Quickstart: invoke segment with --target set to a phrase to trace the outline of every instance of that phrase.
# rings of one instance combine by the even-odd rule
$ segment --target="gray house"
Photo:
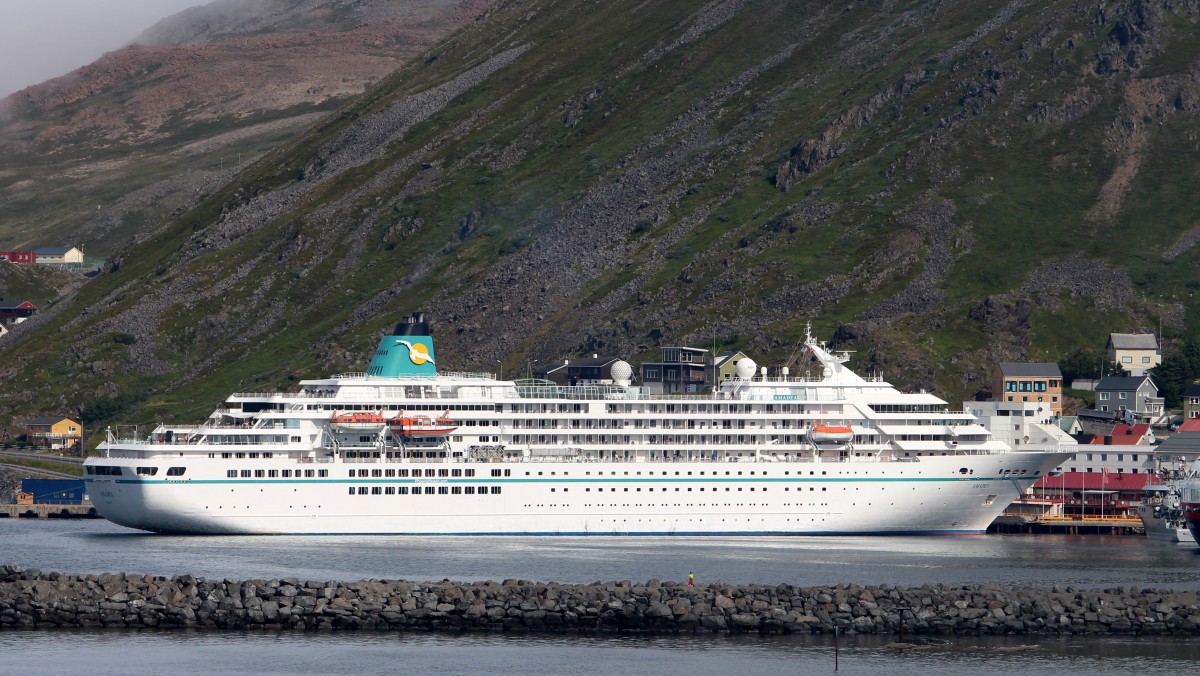
[[[1095,410],[1101,414],[1110,414],[1114,419],[1132,424],[1137,422],[1156,423],[1163,417],[1164,401],[1158,394],[1158,389],[1149,376],[1109,376],[1102,378],[1095,388],[1096,396]]]

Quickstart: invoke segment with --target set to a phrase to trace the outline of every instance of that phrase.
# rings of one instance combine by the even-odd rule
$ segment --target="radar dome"
[[[612,364],[610,371],[612,378],[617,384],[626,385],[630,383],[633,371],[631,366],[627,362],[619,360]]]
[[[754,377],[757,369],[757,365],[751,358],[745,358],[738,361],[736,365],[736,373],[739,378],[748,380]]]

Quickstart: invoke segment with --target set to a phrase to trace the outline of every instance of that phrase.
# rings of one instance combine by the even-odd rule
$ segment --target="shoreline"
[[[473,583],[388,580],[335,581],[206,579],[188,575],[170,577],[126,574],[76,575],[0,566],[0,629],[123,628],[343,630],[464,632],[692,634],[696,633],[823,634],[907,634],[916,636],[1041,635],[1123,635],[1200,636],[1200,592],[1125,588],[1096,589],[928,585],[909,587],[845,585],[827,586],[688,584],[679,582],[602,582],[570,585],[512,580]]]

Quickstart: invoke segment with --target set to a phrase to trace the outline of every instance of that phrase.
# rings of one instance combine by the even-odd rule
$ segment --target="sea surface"
[[[294,577],[310,580],[404,579],[414,581],[473,581],[514,579],[563,582],[682,580],[693,570],[698,582],[891,585],[918,586],[926,583],[1182,589],[1200,589],[1200,549],[1127,536],[1012,535],[924,537],[646,537],[536,538],[508,537],[160,536],[131,531],[102,520],[52,521],[0,519],[0,563],[70,573],[124,572],[240,579]],[[897,650],[886,636],[812,636],[538,636],[495,634],[444,635],[362,632],[46,631],[0,631],[0,673],[179,674],[246,673],[266,674],[479,673],[558,674],[667,674],[834,673],[859,674],[973,673],[1185,674],[1200,671],[1200,640],[1160,638],[1001,637],[948,639],[918,650]]]
[[[475,581],[515,579],[569,583],[605,581],[684,581],[692,570],[698,582],[790,584],[808,586],[848,583],[917,586],[928,583],[1200,589],[1200,549],[1132,536],[1056,535],[971,535],[907,537],[679,537],[311,536],[167,536],[134,531],[103,520],[46,520],[0,519],[0,564],[73,573],[119,572],[162,575],[192,574],[208,578],[261,579],[292,577],[309,580],[405,579],[411,581]]]

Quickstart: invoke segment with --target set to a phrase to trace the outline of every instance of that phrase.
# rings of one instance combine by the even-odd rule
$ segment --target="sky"
[[[23,88],[72,71],[95,60],[104,53],[122,47],[160,19],[192,6],[206,4],[209,0],[0,0],[0,98]]]

